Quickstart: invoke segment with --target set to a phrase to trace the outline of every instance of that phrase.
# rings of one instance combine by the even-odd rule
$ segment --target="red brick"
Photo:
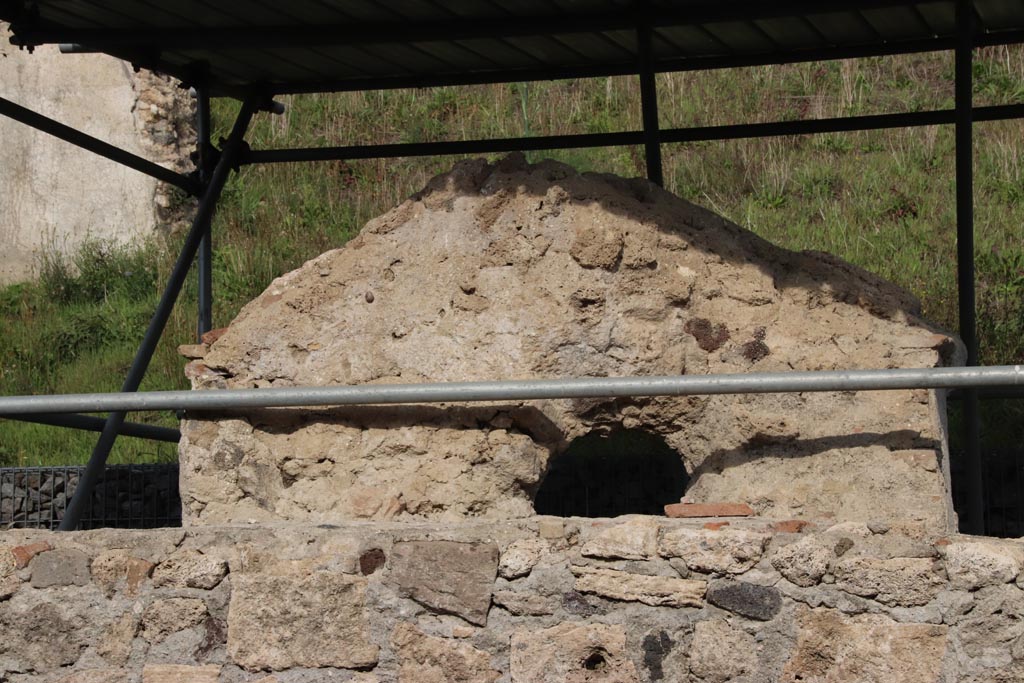
[[[935,541],[934,545],[938,547],[941,546],[947,546],[951,544],[951,541],[947,538],[941,538]]]
[[[216,342],[228,329],[228,327],[222,327],[207,331],[201,335],[201,342],[209,346]]]
[[[770,529],[775,532],[780,533],[801,533],[810,523],[804,520],[794,519],[789,520],[783,520],[772,523]]]
[[[666,505],[664,509],[666,516],[680,518],[709,517],[741,517],[752,516],[754,512],[750,506],[742,503],[680,503]]]
[[[708,530],[716,531],[731,524],[728,522],[708,522],[704,524],[704,528]]]
[[[11,551],[15,558],[16,568],[21,569],[27,566],[33,557],[45,551],[52,550],[52,546],[47,542],[42,541],[26,545],[14,547]]]

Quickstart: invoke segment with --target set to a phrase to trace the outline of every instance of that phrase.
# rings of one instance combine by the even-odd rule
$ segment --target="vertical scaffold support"
[[[213,286],[212,263],[213,258],[211,224],[208,223],[199,245],[197,265],[198,277],[198,308],[197,341],[201,341],[202,335],[212,329]],[[201,184],[204,188],[208,186],[214,160],[213,149],[211,143],[211,119],[209,90],[204,79],[196,86],[197,112],[197,165]]]
[[[972,73],[974,18],[973,3],[968,0],[958,0],[956,8],[957,37],[955,51],[955,158],[959,332],[967,350],[967,366],[977,366],[979,361],[979,348],[976,326],[973,189],[973,80]],[[980,417],[977,389],[966,389],[963,395],[962,407],[963,427],[963,443],[966,456],[967,524],[964,530],[976,534],[985,534],[984,505],[984,486],[980,447]]]
[[[192,225],[171,272],[168,282],[122,386],[121,392],[133,392],[137,391],[182,288],[203,236],[207,233],[219,197],[244,145],[244,137],[257,106],[257,98],[249,97],[244,101],[207,186],[200,199]],[[62,532],[76,529],[97,480],[105,467],[107,458],[126,416],[126,412],[111,412],[108,417],[59,527]]]
[[[653,32],[646,14],[643,12],[641,22],[637,28],[637,39],[639,63],[639,74],[641,93],[642,119],[647,175],[649,180],[660,186],[664,186],[656,81],[653,65]]]

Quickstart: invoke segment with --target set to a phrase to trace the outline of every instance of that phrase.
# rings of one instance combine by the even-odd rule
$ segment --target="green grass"
[[[925,316],[949,329],[957,329],[953,140],[951,126],[664,146],[666,187],[788,248],[827,250],[904,286],[922,299]],[[41,261],[37,280],[0,289],[0,392],[7,394],[117,390],[169,270],[180,235],[132,251],[91,243],[70,260],[51,255]],[[640,128],[639,87],[635,78],[604,79],[288,97],[284,116],[260,115],[248,138],[253,148],[406,142],[634,130]],[[344,244],[367,220],[393,207],[460,156],[247,167],[229,181],[215,223],[215,326],[224,325],[275,277],[324,251]],[[658,76],[662,127],[693,126],[949,108],[953,103],[952,55],[942,53]],[[975,165],[979,330],[985,364],[1024,363],[1024,151],[1018,122],[977,123]],[[95,435],[11,422],[0,422],[0,462],[31,464],[82,462],[88,455]],[[976,104],[1024,102],[1024,50],[1018,47],[979,50],[974,70]],[[147,389],[185,388],[177,344],[193,341],[195,320],[195,285],[190,280],[143,386]],[[619,148],[531,153],[530,159],[553,157],[579,168],[635,176],[645,173],[641,148]],[[174,447],[121,438],[113,457],[120,462],[173,459]],[[1022,420],[1001,408],[992,418],[1004,439],[1024,439]],[[215,139],[226,134],[238,105],[220,100],[215,105]],[[173,425],[173,416],[133,415],[134,420]]]

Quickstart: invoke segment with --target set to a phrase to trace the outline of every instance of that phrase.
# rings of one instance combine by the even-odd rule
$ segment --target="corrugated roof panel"
[[[795,49],[804,49],[820,45],[823,41],[823,37],[820,32],[816,31],[813,25],[798,18],[777,18],[760,20],[753,22],[759,29],[772,38],[776,44]]]
[[[659,33],[664,35],[675,44],[680,46],[684,50],[680,57],[695,56],[714,56],[728,53],[729,47],[702,27],[696,26],[673,26],[659,29]]]
[[[752,22],[735,22],[719,22],[703,24],[702,27],[723,44],[727,49],[727,53],[735,53],[772,52],[780,46]]]
[[[490,74],[497,80],[517,78],[524,69],[526,78],[629,72],[637,66],[635,0],[396,0],[387,3],[367,0],[225,0],[32,0],[39,8],[40,23],[34,27],[20,24],[18,37],[45,42],[75,42],[116,55],[147,59],[150,54],[162,55],[156,65],[179,76],[187,73],[182,67],[201,61],[210,65],[212,86],[262,80],[276,84],[283,90],[330,89],[332,81],[344,89],[382,78],[403,79],[417,74],[424,83],[456,82],[459,78],[479,80]],[[848,0],[825,0],[816,6],[795,0],[764,1],[742,0],[649,0],[655,28],[653,42],[656,59],[684,69],[688,59],[713,58],[719,65],[731,59],[752,64],[815,56],[827,60],[830,50],[865,47],[864,54],[898,51],[900,41],[913,41],[913,49],[925,48],[938,37],[937,47],[946,47],[955,27],[955,0],[899,0],[859,3]],[[1024,31],[1024,3],[1019,0],[974,0],[982,31]],[[13,18],[20,0],[0,2],[0,17]]]
[[[976,11],[986,28],[990,30],[1006,30],[1020,27],[1024,22],[1024,1],[1008,2],[1004,0],[975,0]]]
[[[873,9],[863,10],[861,14],[877,33],[885,40],[908,40],[916,38],[927,38],[933,35],[932,29],[922,20],[921,16],[912,9],[904,7],[889,7],[882,9]]]
[[[818,13],[810,15],[806,18],[824,37],[832,45],[850,44],[857,45],[870,43],[879,40],[880,36],[867,21],[864,17],[857,12],[845,11],[841,12]]]

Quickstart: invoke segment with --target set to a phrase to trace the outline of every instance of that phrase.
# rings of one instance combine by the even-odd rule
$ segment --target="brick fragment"
[[[729,522],[708,522],[703,525],[705,529],[713,531],[717,531],[724,527],[731,525]]]
[[[668,517],[679,518],[714,517],[742,517],[751,516],[755,513],[749,505],[742,503],[679,503],[665,505],[665,513]]]
[[[203,344],[209,346],[215,343],[229,328],[225,326],[226,327],[217,328],[210,330],[202,334],[200,339]]]
[[[807,520],[792,519],[790,520],[783,520],[772,523],[770,528],[773,532],[782,533],[800,533],[811,524]]]
[[[15,558],[15,565],[18,570],[27,567],[32,558],[41,553],[52,550],[52,546],[47,542],[41,541],[25,545],[13,547],[11,551]]]

